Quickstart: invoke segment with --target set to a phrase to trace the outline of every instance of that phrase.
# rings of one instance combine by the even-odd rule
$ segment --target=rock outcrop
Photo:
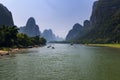
[[[27,22],[26,26],[22,27],[21,26],[19,32],[22,33],[26,34],[31,37],[40,36],[41,34],[40,29],[39,31],[39,27],[40,26],[36,25],[35,19],[32,17],[30,17]]]
[[[91,27],[90,26],[90,21],[89,20],[85,20],[83,26],[85,28]]]
[[[4,5],[0,4],[0,26],[5,25],[9,26],[13,26],[14,24],[12,16],[12,14]]]

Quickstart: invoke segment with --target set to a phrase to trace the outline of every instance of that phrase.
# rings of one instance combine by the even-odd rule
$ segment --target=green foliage
[[[23,46],[27,47],[28,46],[31,44],[30,39],[26,34],[25,34],[19,33],[21,34],[17,34],[17,40],[18,46],[22,47]]]
[[[16,47],[14,46],[19,47],[25,47],[37,45],[45,45],[46,44],[46,40],[43,38],[38,37],[40,36],[32,37],[28,37],[26,34],[18,33],[18,28],[15,26],[10,26],[12,27],[8,26],[1,26],[0,29],[0,47]]]
[[[18,32],[18,28],[15,26],[10,27],[6,26],[2,26],[1,28],[0,26],[0,47],[13,47],[11,46],[16,45],[16,41]]]
[[[39,39],[40,44],[45,45],[47,41],[46,40],[46,39],[42,37],[42,38]]]
[[[31,40],[32,45],[45,45],[46,44],[46,40],[43,38],[41,38],[38,36],[34,37],[32,37]]]
[[[17,39],[19,48],[20,47],[25,47],[37,45],[39,46],[44,45],[46,44],[46,40],[44,38],[40,38],[39,36],[32,37],[28,37],[26,34],[20,33],[18,34],[17,35]]]

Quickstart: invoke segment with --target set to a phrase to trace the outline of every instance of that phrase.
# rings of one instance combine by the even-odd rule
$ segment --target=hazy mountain
[[[68,41],[71,41],[75,39],[79,36],[82,36],[83,32],[83,26],[78,23],[76,23],[73,27],[68,33],[66,37],[67,42]]]
[[[30,17],[27,22],[26,26],[22,27],[21,26],[19,32],[22,33],[26,34],[31,37],[38,36],[42,35],[41,34],[40,29],[39,31],[39,27],[40,26],[36,25],[35,19],[32,17]]]
[[[20,28],[19,32],[22,33],[26,34],[31,37],[38,36],[44,37],[47,41],[59,41],[63,39],[57,36],[56,38],[56,36],[51,29],[47,30],[46,28],[43,32],[43,33],[40,32],[38,24],[37,26],[35,20],[33,17],[30,17],[27,22],[26,25],[27,26],[21,27]]]
[[[53,29],[45,29],[42,34],[42,38],[43,36],[48,42],[53,41],[63,41],[63,38],[60,37],[55,35],[52,30]]]
[[[56,36],[56,41],[63,41],[64,39],[62,37]]]
[[[12,14],[4,5],[0,4],[0,26],[5,25],[9,26],[13,26],[14,24],[12,16]]]
[[[56,41],[56,37],[54,33],[53,35],[53,32],[50,28],[49,30],[45,29],[42,34],[43,37],[48,41]]]

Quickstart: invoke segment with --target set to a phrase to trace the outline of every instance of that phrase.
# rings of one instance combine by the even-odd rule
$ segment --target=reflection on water
[[[82,45],[75,45],[71,46],[68,44],[54,44],[55,49],[47,48],[47,46],[41,48],[37,48],[29,49],[28,52],[23,53],[21,54],[17,54],[13,57],[4,57],[0,58],[0,80],[120,80],[120,49],[111,48],[99,47],[90,47]]]

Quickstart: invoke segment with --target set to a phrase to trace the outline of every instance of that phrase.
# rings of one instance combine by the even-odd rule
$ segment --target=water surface
[[[47,48],[47,46],[41,48],[37,48],[29,49],[28,51],[20,53],[21,54],[15,54],[15,56],[11,57],[0,57],[0,80],[120,80],[120,49],[103,47],[93,47],[81,45],[75,45],[71,46],[68,44],[54,44],[55,49]]]

